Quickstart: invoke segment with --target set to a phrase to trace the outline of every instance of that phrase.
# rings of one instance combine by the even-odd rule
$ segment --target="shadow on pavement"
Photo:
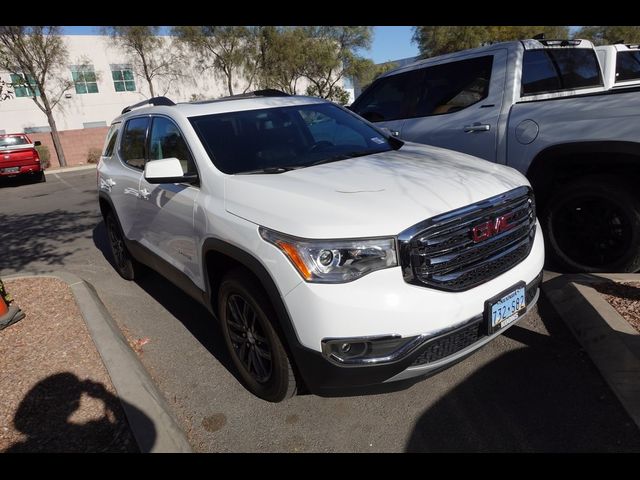
[[[449,392],[419,418],[405,447],[408,452],[500,452],[504,451],[561,452],[581,452],[640,451],[640,433],[593,365],[545,299],[541,298],[538,307],[549,336],[538,333],[519,324],[505,332],[505,336],[522,344],[522,348],[509,351],[478,370]],[[575,372],[586,372],[582,376]]]
[[[47,265],[63,265],[65,259],[68,255],[68,243],[76,239],[90,235],[91,227],[95,222],[97,213],[95,209],[72,211],[57,209],[46,213],[16,214],[6,214],[0,213],[0,244],[2,248],[2,258],[0,258],[0,267],[14,270],[19,272],[32,263],[39,263]]]
[[[4,451],[8,453],[27,452],[135,452],[139,451],[129,427],[120,402],[125,403],[107,391],[103,384],[86,380],[82,381],[75,375],[69,372],[64,372],[47,377],[34,386],[22,400],[15,414],[13,422],[15,428],[28,437],[23,441],[15,443]],[[69,420],[80,407],[83,393],[102,402],[105,407],[100,418],[78,423]],[[142,451],[149,451],[155,442],[156,431],[152,421],[142,412],[131,405],[127,405],[128,410],[135,413],[137,425],[144,427],[146,444],[141,446]]]
[[[140,279],[136,279],[135,282],[187,328],[192,335],[241,383],[241,379],[237,372],[227,351],[218,321],[200,304],[158,273],[148,268],[144,268],[144,273]],[[93,240],[95,245],[114,269],[114,263],[107,237],[105,224],[102,220],[93,230]]]

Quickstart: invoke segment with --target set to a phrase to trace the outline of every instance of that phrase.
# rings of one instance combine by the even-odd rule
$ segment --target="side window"
[[[635,80],[640,78],[640,51],[622,51],[617,53],[616,64],[615,82],[619,82],[631,80]]]
[[[427,116],[451,113],[464,109],[486,98],[488,94],[493,60],[493,55],[486,56],[433,66],[425,69],[425,77],[423,87],[423,92],[417,106],[414,116]]]
[[[113,153],[116,141],[120,127],[120,123],[115,123],[111,125],[111,126],[107,134],[102,156],[107,157],[111,157]]]
[[[386,121],[410,117],[419,99],[423,74],[423,69],[408,72],[385,77],[373,83],[369,89],[364,92],[354,104],[353,110],[364,118],[372,122]]]
[[[181,162],[184,173],[196,173],[196,168],[185,141],[176,125],[169,119],[162,117],[154,117],[150,136],[149,149],[149,161],[170,158],[177,158]]]
[[[121,143],[121,156],[123,161],[132,167],[143,170],[145,161],[145,146],[146,134],[149,122],[149,117],[133,118],[127,122],[123,133],[123,137]]]
[[[541,92],[559,90],[561,87],[559,77],[549,57],[544,50],[529,50],[524,52],[522,75],[522,95],[533,94]]]

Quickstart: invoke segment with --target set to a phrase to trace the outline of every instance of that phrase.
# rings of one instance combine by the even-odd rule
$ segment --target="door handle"
[[[482,124],[478,122],[472,123],[474,124],[464,126],[464,132],[468,133],[477,132],[490,131],[490,125],[488,124]]]
[[[145,188],[144,188],[140,190],[139,191],[140,197],[145,200],[147,200],[151,192]]]

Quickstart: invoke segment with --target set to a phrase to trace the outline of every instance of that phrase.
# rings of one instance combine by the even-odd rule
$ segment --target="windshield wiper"
[[[288,166],[286,167],[279,166],[275,167],[267,167],[259,169],[244,172],[240,172],[237,174],[277,174],[286,172],[301,167],[293,166]]]

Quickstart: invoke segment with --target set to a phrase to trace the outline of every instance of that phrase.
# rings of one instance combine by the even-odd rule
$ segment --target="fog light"
[[[327,339],[322,341],[322,349],[325,356],[332,361],[339,364],[361,365],[366,364],[384,363],[395,360],[397,354],[404,354],[411,350],[413,346],[417,346],[420,337],[416,337],[402,338],[398,336],[381,336],[377,337],[334,339]]]
[[[351,344],[349,343],[343,343],[341,347],[341,351],[344,353],[348,353],[351,349]]]

